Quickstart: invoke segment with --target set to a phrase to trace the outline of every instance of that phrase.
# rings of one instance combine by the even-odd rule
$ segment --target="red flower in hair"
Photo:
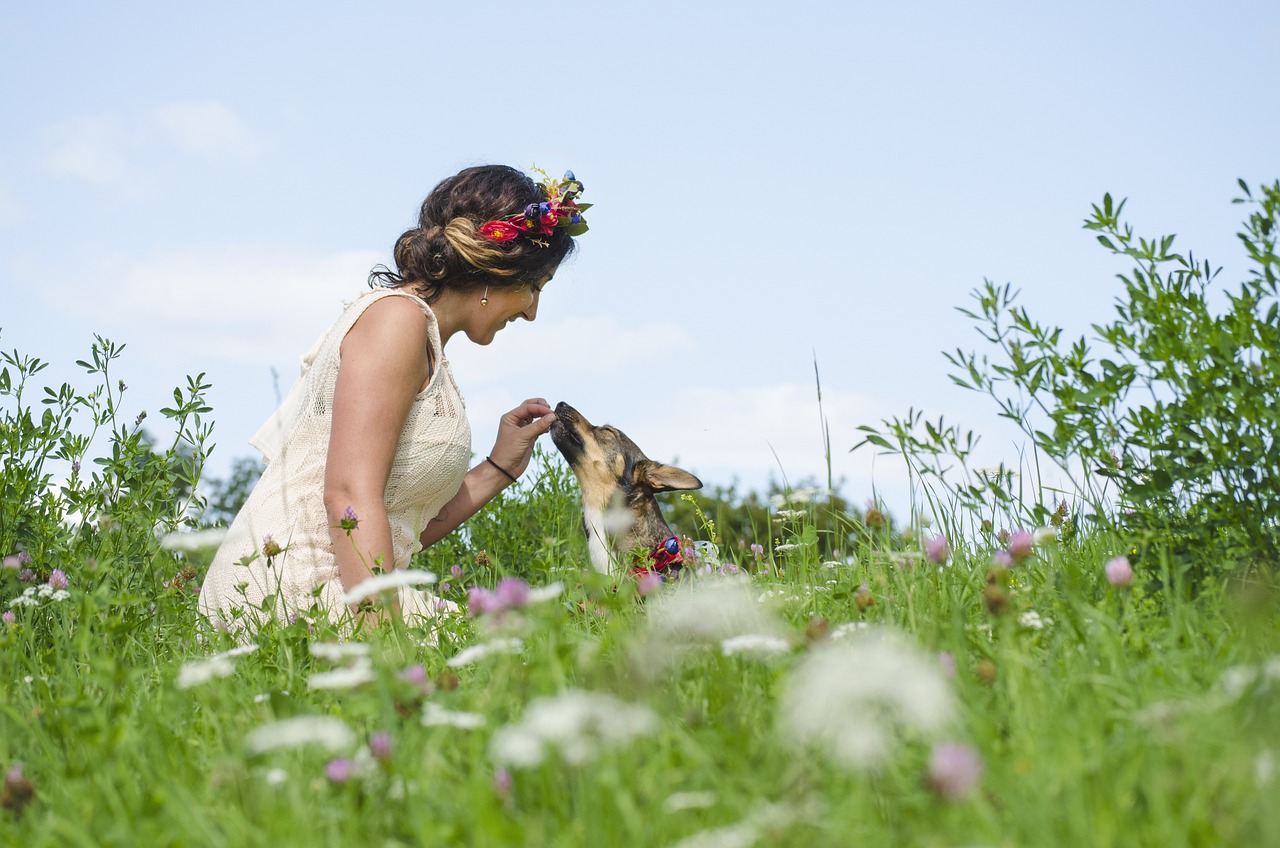
[[[481,236],[488,240],[498,242],[506,242],[515,239],[520,231],[517,227],[506,221],[495,221],[484,223],[480,229]]]

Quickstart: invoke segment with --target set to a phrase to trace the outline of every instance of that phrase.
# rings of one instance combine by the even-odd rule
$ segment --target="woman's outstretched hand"
[[[556,419],[551,407],[544,398],[531,398],[501,417],[493,451],[488,456],[514,477],[519,477],[529,464],[534,444],[538,438],[547,432]]]

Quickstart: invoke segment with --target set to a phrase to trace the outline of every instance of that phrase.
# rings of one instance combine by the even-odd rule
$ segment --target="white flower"
[[[309,649],[312,656],[318,658],[333,661],[338,661],[349,658],[369,656],[370,650],[369,644],[358,642],[322,642],[311,644]]]
[[[523,648],[522,639],[514,638],[498,639],[470,646],[448,660],[447,665],[454,668],[470,665],[492,654],[508,654],[520,652]]]
[[[777,509],[776,514],[780,517],[786,519],[806,517],[808,511],[804,510],[787,509]]]
[[[374,681],[376,676],[370,664],[366,662],[360,662],[352,666],[313,674],[308,679],[308,689],[342,689],[353,688]]]
[[[862,621],[842,623],[831,630],[830,636],[833,640],[844,639],[856,633],[870,629],[870,624]]]
[[[286,781],[288,774],[283,768],[271,768],[263,773],[263,778],[266,783],[273,786],[280,785]]]
[[[760,634],[742,634],[721,640],[721,648],[724,655],[729,656],[741,653],[764,658],[789,653],[791,649],[791,643],[787,639],[776,636]]]
[[[801,545],[793,543],[783,543],[775,546],[774,551],[780,553],[798,549]]]
[[[486,719],[484,715],[478,713],[457,711],[451,711],[433,702],[427,702],[424,707],[421,723],[425,726],[448,726],[467,730],[480,728],[486,724]]]
[[[214,655],[209,659],[234,659],[254,653],[259,649],[259,645],[252,643],[247,643]]]
[[[561,582],[554,582],[544,586],[531,588],[528,593],[527,600],[527,604],[538,603],[554,599],[562,595],[565,589],[565,585]]]
[[[725,639],[742,634],[780,635],[782,629],[775,618],[753,601],[753,592],[746,581],[730,578],[717,578],[700,582],[688,588],[677,586],[675,591],[665,592],[646,605],[650,630],[670,642],[691,642],[718,643]]]
[[[254,703],[264,703],[270,701],[270,695],[267,693],[259,693],[254,696]]]
[[[234,664],[229,658],[214,656],[206,659],[188,662],[182,666],[176,680],[176,686],[180,689],[185,689],[205,683],[215,678],[222,678],[230,676],[234,671]]]
[[[56,602],[68,599],[70,597],[70,593],[66,590],[54,590],[49,596],[50,600]]]
[[[499,765],[518,767],[532,767],[542,762],[548,748],[555,749],[566,764],[580,765],[593,758],[601,750],[620,746],[636,738],[654,733],[660,727],[657,715],[646,706],[628,703],[607,694],[567,689],[557,696],[540,698],[531,702],[521,722],[500,728],[491,739],[490,754]]]
[[[859,768],[874,768],[888,754],[897,731],[928,733],[939,730],[951,720],[954,710],[952,692],[939,664],[891,631],[872,629],[848,640],[815,649],[796,666],[783,688],[779,712],[782,733],[803,745],[820,749],[842,765]]]
[[[717,799],[715,793],[708,791],[698,791],[694,792],[680,792],[674,793],[666,798],[663,803],[664,812],[671,813],[692,809],[703,809],[713,806]]]
[[[11,600],[9,605],[12,607],[27,606],[39,606],[39,601],[32,597],[25,594]]]
[[[161,547],[170,551],[191,552],[215,548],[221,543],[228,533],[229,528],[223,527],[205,529],[192,532],[172,532],[163,536],[159,541]]]
[[[403,587],[435,583],[437,579],[436,574],[423,570],[396,569],[387,573],[377,574],[367,578],[346,592],[343,597],[343,604],[354,605],[367,598],[383,592],[397,590]]]
[[[1036,529],[1033,533],[1033,543],[1038,547],[1054,541],[1058,538],[1058,530],[1051,526],[1046,526]]]
[[[298,716],[258,726],[245,737],[245,745],[253,755],[275,749],[300,747],[313,744],[335,751],[352,748],[356,740],[354,732],[341,720],[326,716]]]
[[[1043,619],[1036,610],[1028,610],[1021,615],[1019,619],[1021,626],[1031,629],[1039,630],[1043,629],[1046,624],[1052,623],[1052,619]]]

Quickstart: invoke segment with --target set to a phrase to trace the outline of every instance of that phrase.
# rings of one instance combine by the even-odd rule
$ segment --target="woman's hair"
[[[523,237],[505,242],[490,241],[479,234],[484,223],[520,213],[530,204],[547,200],[546,191],[522,172],[508,166],[488,165],[469,168],[440,182],[422,203],[417,227],[404,232],[397,240],[394,249],[395,273],[380,265],[370,275],[370,286],[395,287],[409,286],[431,303],[446,289],[470,290],[483,286],[495,287],[537,285],[544,281],[575,248],[575,240],[561,229],[539,239],[550,246],[543,246]]]

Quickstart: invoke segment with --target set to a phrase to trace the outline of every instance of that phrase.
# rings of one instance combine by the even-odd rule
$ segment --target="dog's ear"
[[[696,476],[682,469],[661,463],[646,460],[636,465],[635,476],[638,482],[642,482],[655,492],[700,489],[703,484]]]

